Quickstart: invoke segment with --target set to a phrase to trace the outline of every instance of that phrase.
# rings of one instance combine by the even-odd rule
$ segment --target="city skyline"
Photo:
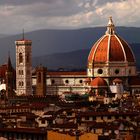
[[[23,29],[24,28],[27,32],[40,29],[74,29],[90,27],[104,26],[104,24],[107,20],[109,16],[112,16],[116,25],[121,26],[140,27],[140,21],[139,17],[140,11],[140,1],[138,0],[119,0],[115,1],[111,0],[105,0],[101,1],[97,0],[73,0],[69,1],[63,0],[39,0],[41,1],[33,0],[28,1],[26,0],[23,1],[19,0],[12,0],[14,1],[6,0],[1,0],[0,3],[0,26],[1,34],[14,34],[21,33],[21,29]]]
[[[79,65],[77,69],[65,69],[59,65],[59,69],[55,70],[46,68],[46,62],[49,61],[52,63],[57,62],[47,58],[45,62],[45,65],[39,64],[34,68],[32,64],[33,53],[34,44],[32,48],[33,39],[24,38],[24,31],[21,39],[16,39],[14,49],[14,54],[16,58],[16,68],[14,69],[11,62],[10,53],[6,63],[0,66],[0,127],[0,140],[2,137],[6,140],[25,140],[23,139],[32,140],[47,140],[54,139],[65,140],[63,139],[72,140],[72,139],[79,140],[101,140],[105,139],[109,140],[122,139],[140,140],[140,118],[139,114],[140,110],[140,74],[137,68],[135,55],[127,42],[115,30],[116,25],[113,21],[112,17],[109,17],[106,27],[106,31],[104,31],[92,46],[88,56],[83,53],[79,56],[81,62],[83,57],[86,57],[86,69],[80,69]],[[78,40],[72,41],[70,36],[67,40],[66,37],[61,34],[54,33],[52,36],[51,31],[47,37],[44,33],[42,36],[46,43],[48,39],[54,42],[56,41],[54,40],[56,34],[61,36],[62,40],[57,40],[60,42],[66,42],[65,48],[68,47],[69,42],[78,42]],[[99,31],[94,32],[92,28],[88,29],[81,29],[78,36],[80,36],[80,42],[87,43],[83,46],[87,46],[88,38],[92,41],[94,40],[87,35],[82,40],[82,31],[86,30],[86,32],[89,30],[97,36]],[[74,58],[72,53],[67,57],[69,58],[64,66],[67,64],[74,64],[69,61],[73,58],[76,62],[78,58]],[[41,36],[37,37],[37,42],[42,42],[41,37]],[[38,52],[42,50],[39,44],[37,44]],[[5,37],[0,39],[6,43]],[[46,47],[53,45],[45,45],[47,51],[50,50]],[[72,37],[76,38],[76,31]],[[133,40],[138,37],[132,35]],[[136,30],[134,30],[134,34],[138,35]],[[57,48],[62,45],[57,43]],[[129,36],[128,31],[125,35]],[[83,45],[75,44],[80,47]],[[5,52],[3,48],[1,52]],[[12,46],[12,41],[9,46]],[[62,59],[57,59],[61,62]],[[17,37],[13,35],[15,39]],[[53,39],[51,40],[50,35]],[[38,58],[38,60],[43,58]]]

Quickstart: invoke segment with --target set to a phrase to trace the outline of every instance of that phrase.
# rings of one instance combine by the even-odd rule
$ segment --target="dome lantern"
[[[112,35],[115,34],[115,29],[114,31],[115,27],[111,16],[110,18],[109,16],[109,21],[108,22],[106,34]]]

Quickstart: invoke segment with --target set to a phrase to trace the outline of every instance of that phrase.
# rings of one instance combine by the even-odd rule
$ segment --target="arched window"
[[[19,86],[24,86],[24,82],[23,81],[19,81]]]
[[[19,53],[19,63],[23,63],[23,57],[22,53]]]
[[[21,85],[22,86],[24,86],[24,82],[22,80]]]
[[[55,85],[55,80],[53,78],[51,81],[52,86],[54,83]]]
[[[21,75],[21,70],[19,70],[19,75]]]
[[[23,70],[19,70],[19,75],[23,75]]]
[[[21,86],[21,82],[19,80],[19,86]]]

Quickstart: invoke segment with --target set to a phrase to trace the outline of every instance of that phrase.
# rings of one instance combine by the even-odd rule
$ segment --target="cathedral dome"
[[[112,19],[110,16],[109,20],[106,33],[105,34],[105,35],[100,38],[93,46],[88,57],[88,62],[91,63],[98,63],[115,62],[135,62],[135,58],[131,49],[126,41],[125,41],[115,33],[115,27],[113,23]]]
[[[108,86],[106,81],[102,78],[101,77],[97,77],[93,79],[90,84],[91,87],[107,87]]]

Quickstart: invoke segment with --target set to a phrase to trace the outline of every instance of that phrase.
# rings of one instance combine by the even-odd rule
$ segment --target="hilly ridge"
[[[33,59],[33,65],[36,66],[40,65],[41,63],[44,66],[48,67],[48,69],[58,70],[58,69],[62,68],[66,70],[71,70],[82,69],[86,69],[87,65],[87,61],[90,50],[91,49],[85,49],[81,50],[78,50],[69,52],[59,53],[52,54],[43,56],[35,57]],[[136,43],[138,44],[130,44],[131,47],[135,55],[136,61],[137,69],[140,70],[140,60],[139,62],[140,58],[139,54],[140,52],[140,43]]]
[[[56,67],[56,68],[60,67],[65,66],[69,63],[70,64],[72,68],[77,67],[78,67],[79,59],[81,60],[80,63],[86,63],[88,54],[84,54],[84,50],[90,50],[90,49],[93,45],[101,36],[105,34],[106,28],[107,27],[97,27],[95,28],[89,28],[70,30],[46,30],[48,29],[34,31],[26,33],[25,34],[25,39],[33,40],[32,41],[32,48],[33,66],[35,66],[41,63],[42,64],[51,68],[52,67]],[[0,64],[4,64],[7,60],[9,50],[12,61],[12,63],[15,64],[15,40],[18,40],[22,38],[22,34],[17,34],[19,35],[11,35],[0,38],[0,49],[1,47],[0,56]],[[116,32],[129,43],[134,45],[135,46],[134,53],[138,54],[139,50],[140,36],[140,28],[130,27],[116,27]],[[76,64],[74,63],[77,62]]]

